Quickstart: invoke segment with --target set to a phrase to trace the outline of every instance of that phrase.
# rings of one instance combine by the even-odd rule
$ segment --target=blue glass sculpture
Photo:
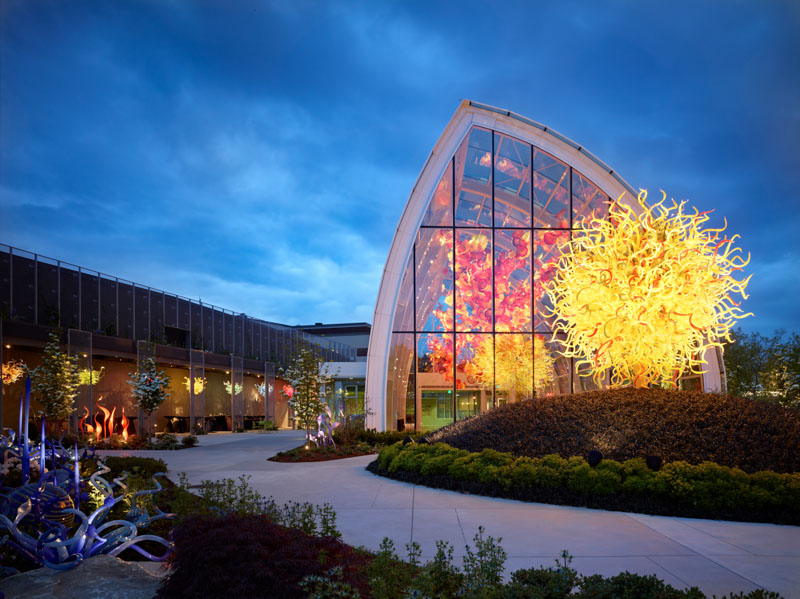
[[[130,496],[130,508],[123,520],[106,520],[113,507],[125,497],[126,486],[123,481],[127,473],[109,483],[103,476],[111,471],[100,459],[97,471],[86,480],[80,475],[80,462],[77,441],[73,452],[64,448],[61,441],[51,442],[45,438],[43,421],[41,442],[37,448],[28,438],[27,427],[30,398],[30,380],[26,384],[24,407],[24,429],[22,417],[18,432],[6,428],[0,436],[0,451],[7,472],[11,464],[20,466],[22,485],[12,488],[3,486],[7,475],[0,477],[0,534],[4,528],[10,533],[0,538],[0,545],[7,545],[37,564],[60,570],[74,568],[85,558],[100,554],[116,556],[129,548],[154,561],[165,561],[172,551],[171,543],[159,536],[139,533],[140,529],[159,519],[175,517],[154,506],[155,513],[151,515],[146,508],[140,507],[140,498],[157,494],[163,488],[157,479],[166,473],[153,474],[154,489],[140,491]],[[79,509],[81,499],[87,499],[90,487],[102,496],[102,504],[88,516]],[[152,541],[166,547],[161,555],[153,555],[138,544],[144,541]],[[38,481],[30,482],[32,464],[38,467]],[[94,452],[90,455],[84,449],[83,458],[94,457]],[[46,470],[48,461],[52,467]]]

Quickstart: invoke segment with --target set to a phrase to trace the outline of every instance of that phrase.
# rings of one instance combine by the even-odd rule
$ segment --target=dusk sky
[[[639,2],[327,2],[3,0],[0,15],[0,242],[258,317],[288,324],[371,321],[380,278],[396,224],[427,156],[463,97],[508,109],[538,121],[578,142],[612,167],[635,188],[661,189],[703,211],[713,209],[714,225],[725,216],[740,248],[752,254],[750,299],[741,306],[757,316],[741,321],[746,330],[770,333],[777,327],[800,332],[800,7],[797,1]]]

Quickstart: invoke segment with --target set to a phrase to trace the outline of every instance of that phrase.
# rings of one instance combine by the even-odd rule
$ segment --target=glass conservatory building
[[[611,169],[578,144],[540,124],[510,112],[464,100],[430,154],[413,189],[394,236],[378,295],[368,353],[366,397],[369,408],[368,426],[380,429],[431,430],[503,404],[540,396],[571,393],[596,388],[593,379],[575,370],[573,361],[558,355],[559,338],[554,338],[544,288],[553,273],[551,264],[561,243],[579,232],[583,218],[606,215],[611,197],[636,207],[636,192]],[[719,353],[710,350],[705,357],[707,374],[682,379],[683,386],[720,391],[725,380]]]

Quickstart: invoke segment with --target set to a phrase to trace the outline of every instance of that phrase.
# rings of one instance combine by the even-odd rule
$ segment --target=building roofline
[[[572,147],[583,154],[617,180],[634,198],[638,195],[629,184],[621,177],[606,163],[577,143],[557,131],[534,120],[513,112],[505,110],[489,105],[480,103],[465,99],[464,102],[475,108],[503,115],[539,129]]]

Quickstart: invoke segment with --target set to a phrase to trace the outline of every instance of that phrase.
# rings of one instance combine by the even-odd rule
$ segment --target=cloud
[[[77,199],[63,194],[48,192],[39,192],[32,190],[20,190],[12,189],[4,185],[0,184],[0,209],[7,210],[21,208],[42,208],[52,210],[62,210],[67,208],[71,205],[78,203]]]
[[[499,6],[468,0],[456,4],[423,2],[322,4],[313,2],[163,3],[54,3],[33,9],[28,2],[9,3],[0,26],[0,89],[0,236],[6,242],[163,289],[281,322],[369,319],[393,232],[419,170],[462,97],[508,108],[547,124],[587,147],[635,186],[657,187],[728,220],[754,258],[751,308],[759,317],[751,321],[800,329],[800,318],[784,290],[798,291],[791,273],[800,259],[800,170],[795,145],[800,133],[800,106],[798,12],[783,5],[729,7],[685,2],[661,6],[623,4],[614,10],[591,3],[575,5],[510,2]]]

